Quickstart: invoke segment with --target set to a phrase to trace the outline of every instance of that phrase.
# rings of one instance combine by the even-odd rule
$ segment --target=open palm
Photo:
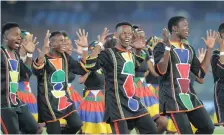
[[[27,35],[24,39],[21,45],[22,45],[27,53],[33,53],[36,47],[36,46],[39,42],[36,41],[36,36],[33,40],[33,35],[31,34],[32,35]]]
[[[49,29],[46,33],[44,40],[44,44],[41,51],[39,48],[37,49],[39,54],[39,56],[43,56],[49,52],[50,50],[50,45],[49,47],[50,40],[49,42],[50,34],[51,36]]]
[[[207,30],[206,34],[207,32],[207,36],[206,40],[203,36],[202,38],[204,42],[207,47],[207,48],[212,49],[214,47],[217,36],[217,34],[214,30],[212,33],[212,30]]]
[[[80,28],[78,32],[76,32],[76,33],[78,37],[78,40],[75,40],[75,43],[82,47],[88,47],[88,32],[85,32],[85,29],[81,30]]]

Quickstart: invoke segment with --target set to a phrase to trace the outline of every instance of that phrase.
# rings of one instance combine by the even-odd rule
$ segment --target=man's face
[[[177,25],[178,26],[174,26],[176,27],[175,30],[177,31],[175,31],[180,38],[183,39],[187,39],[188,37],[189,30],[188,23],[186,19],[184,19],[180,21]]]
[[[21,39],[21,34],[20,36],[21,32],[20,29],[21,28],[15,27],[13,28],[12,28],[7,31],[6,31],[5,35],[5,39],[9,48],[12,49],[18,49],[20,45],[22,40]]]
[[[64,53],[66,50],[66,43],[63,35],[61,34],[57,34],[59,35],[55,35],[50,41],[50,45],[52,49],[53,48],[56,52],[60,53]]]
[[[70,55],[72,55],[73,50],[72,41],[69,39],[65,39],[66,47],[66,52]]]
[[[122,25],[124,26],[120,26],[117,31],[118,35],[118,42],[125,48],[129,47],[132,41],[133,34],[132,29],[132,27],[127,25]]]
[[[133,38],[133,44],[131,45],[133,48],[137,48],[141,47],[141,48],[145,47],[146,43],[145,38],[145,32],[143,31],[139,31],[141,32],[136,33],[134,37]],[[139,44],[136,44],[137,43]]]
[[[220,32],[220,35],[223,40],[224,38],[224,30]]]

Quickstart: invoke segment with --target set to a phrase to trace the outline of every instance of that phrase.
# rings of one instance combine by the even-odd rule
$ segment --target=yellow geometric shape
[[[126,61],[133,61],[132,58],[132,54],[128,52],[124,52],[120,54],[122,55],[122,56],[125,60]]]
[[[97,71],[98,74],[102,74],[102,69],[100,69],[98,70]]]
[[[14,83],[18,82],[18,78],[19,72],[15,71],[9,71],[11,80],[11,82],[16,82]]]
[[[65,96],[66,94],[64,90],[59,91],[53,90],[50,92],[52,93],[54,97],[59,98]]]

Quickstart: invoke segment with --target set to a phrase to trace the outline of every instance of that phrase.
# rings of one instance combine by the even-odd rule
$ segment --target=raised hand
[[[49,42],[50,35],[51,35],[49,30],[47,30],[44,40],[44,43],[41,51],[38,47],[37,49],[39,53],[39,56],[43,56],[49,52],[50,50],[50,45],[49,47],[50,40]]]
[[[152,47],[151,45],[152,49],[160,42],[162,42],[162,40],[155,36],[153,36],[152,39]]]
[[[198,49],[198,58],[200,62],[201,63],[204,59],[206,53],[206,49],[202,48],[200,49]]]
[[[74,52],[79,55],[82,55],[83,51],[83,47],[78,44],[78,42],[75,42],[76,46],[77,47],[73,49]]]
[[[83,48],[88,47],[88,32],[85,32],[85,29],[81,30],[80,28],[78,32],[76,32],[76,33],[78,37],[78,40],[74,40],[76,44],[77,45],[83,47]]]
[[[26,36],[21,44],[23,48],[24,48],[27,53],[33,53],[35,49],[37,44],[38,44],[40,43],[36,41],[36,36],[33,40],[33,35],[31,34]]]
[[[219,33],[217,33],[217,40],[216,40],[220,47],[219,48],[221,52],[224,52],[224,39],[222,38],[221,37]]]
[[[138,39],[137,39],[133,42],[132,47],[133,47],[137,49],[143,49],[145,46],[145,42],[142,41],[144,40]]]
[[[162,34],[163,41],[167,44],[166,45],[170,47],[171,45],[169,39],[169,35],[170,35],[167,29],[165,28],[164,27]]]
[[[101,33],[102,34],[97,36],[99,43],[100,41],[103,45],[106,41],[105,38],[107,37],[109,30],[105,27],[103,32]]]
[[[207,30],[206,34],[207,32],[207,36],[206,40],[203,36],[202,38],[204,42],[207,47],[207,48],[212,49],[214,47],[217,36],[217,34],[214,30],[213,33],[211,29],[209,30]]]

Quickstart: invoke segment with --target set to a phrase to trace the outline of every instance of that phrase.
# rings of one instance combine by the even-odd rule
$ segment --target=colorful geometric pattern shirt
[[[83,69],[82,64],[76,61],[70,56],[69,55],[64,53],[59,57],[54,57],[49,54],[45,54],[45,61],[42,66],[37,64],[37,59],[32,65],[33,73],[37,76],[38,84],[38,97],[37,95],[38,106],[39,122],[46,122],[55,121],[61,118],[63,118],[67,116],[71,113],[75,111],[76,111],[73,104],[72,100],[70,98],[69,94],[70,92],[67,87],[68,87],[68,76],[69,78],[68,73],[71,72],[75,74],[84,75],[86,72],[84,68]]]
[[[165,47],[164,43],[160,42],[162,43],[158,43],[154,49],[155,68],[156,72],[161,76],[159,82],[159,94],[160,112],[163,113],[167,113],[184,112],[191,111],[197,108],[199,108],[203,106],[201,102],[195,92],[191,83],[190,82],[191,77],[190,76],[190,72],[191,72],[200,78],[204,78],[205,74],[205,72],[198,59],[196,56],[194,49],[189,45],[181,43],[173,42],[171,42],[171,48],[169,61],[167,71],[164,73],[161,72],[157,64],[158,64],[163,56],[165,51]]]
[[[98,69],[102,68],[105,76],[105,105],[106,109],[105,112],[104,121],[108,122],[128,119],[132,119],[143,116],[143,115],[147,115],[148,113],[145,107],[141,103],[139,98],[135,96],[135,89],[133,80],[135,73],[135,67],[140,65],[140,63],[145,59],[141,57],[133,54],[132,52],[116,48],[110,48],[112,49],[107,49],[103,51],[99,54],[97,58],[90,58],[86,60],[86,67],[88,70],[95,71]]]
[[[15,107],[17,107],[25,104],[21,102],[17,95],[17,91],[19,86],[19,81],[29,79],[32,73],[30,69],[19,59],[19,55],[14,51],[10,51],[2,46],[1,47],[1,109]],[[13,57],[14,55],[15,57],[15,58]]]

